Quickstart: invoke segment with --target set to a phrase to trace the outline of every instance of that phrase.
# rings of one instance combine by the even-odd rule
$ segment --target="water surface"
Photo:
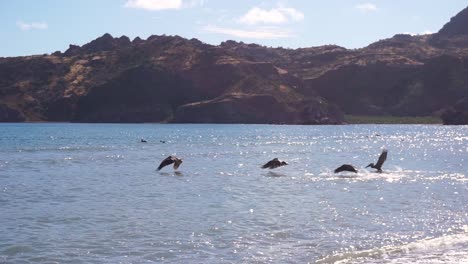
[[[265,125],[56,124],[0,124],[0,263],[149,263],[153,262],[182,263],[406,263],[463,263],[468,261],[468,126],[412,125],[287,126]],[[185,160],[177,174],[168,166],[160,172],[155,171],[159,162],[169,155],[177,155]],[[383,147],[390,151],[381,175],[364,168],[369,162],[376,162]],[[291,165],[270,171],[259,169],[262,164],[276,156]],[[331,171],[343,163],[350,163],[358,168],[359,174],[334,175]],[[148,143],[140,143],[141,138],[147,139]]]

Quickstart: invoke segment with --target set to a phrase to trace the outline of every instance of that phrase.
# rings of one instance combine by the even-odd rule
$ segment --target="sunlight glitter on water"
[[[468,184],[467,179],[468,131],[462,127],[423,126],[310,126],[218,125],[20,124],[5,125],[0,129],[0,211],[0,262],[59,262],[128,263],[151,262],[184,263],[191,262],[214,263],[289,263],[322,261],[350,263],[389,263],[414,262],[427,256],[429,264],[451,260],[456,263],[466,257],[466,232],[463,228],[468,221]],[[176,173],[169,166],[157,173],[156,168],[167,155],[177,155],[185,161]],[[384,147],[390,152],[381,174],[364,166],[376,161]],[[287,161],[289,165],[270,171],[261,169],[261,165],[275,157]],[[344,163],[353,164],[360,172],[335,174],[332,170]],[[149,142],[140,143],[142,137]]]

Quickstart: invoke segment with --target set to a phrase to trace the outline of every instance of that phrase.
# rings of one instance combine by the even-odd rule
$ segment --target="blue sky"
[[[110,33],[115,37],[125,35],[132,39],[138,36],[144,39],[151,35],[178,35],[188,38],[197,38],[206,43],[215,44],[230,39],[269,46],[293,48],[335,44],[349,48],[360,48],[380,39],[387,38],[399,33],[423,34],[437,31],[452,17],[468,5],[466,0],[331,0],[264,0],[260,1],[248,0],[223,1],[219,0],[41,0],[0,0],[0,24],[2,40],[0,42],[0,57],[17,56],[47,53],[66,50],[69,44],[82,45],[106,33]]]

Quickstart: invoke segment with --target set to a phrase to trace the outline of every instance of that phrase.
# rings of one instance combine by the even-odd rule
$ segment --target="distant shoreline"
[[[345,123],[350,124],[440,124],[444,124],[440,118],[431,116],[372,116],[367,116],[349,115],[345,115],[344,120],[345,118]]]
[[[394,124],[396,125],[401,124],[412,125],[410,124],[419,125],[443,125],[442,119],[435,117],[406,117],[384,116],[362,116],[346,115],[343,124],[284,124],[262,123],[179,123],[157,122],[74,122],[36,121],[14,122],[0,122],[0,124],[170,124],[168,125],[177,124],[209,125],[280,125],[303,126],[329,126],[352,125],[390,125]]]

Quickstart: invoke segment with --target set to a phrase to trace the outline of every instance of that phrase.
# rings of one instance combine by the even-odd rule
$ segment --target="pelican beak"
[[[374,165],[372,163],[368,165],[364,168],[372,167],[370,166]]]

